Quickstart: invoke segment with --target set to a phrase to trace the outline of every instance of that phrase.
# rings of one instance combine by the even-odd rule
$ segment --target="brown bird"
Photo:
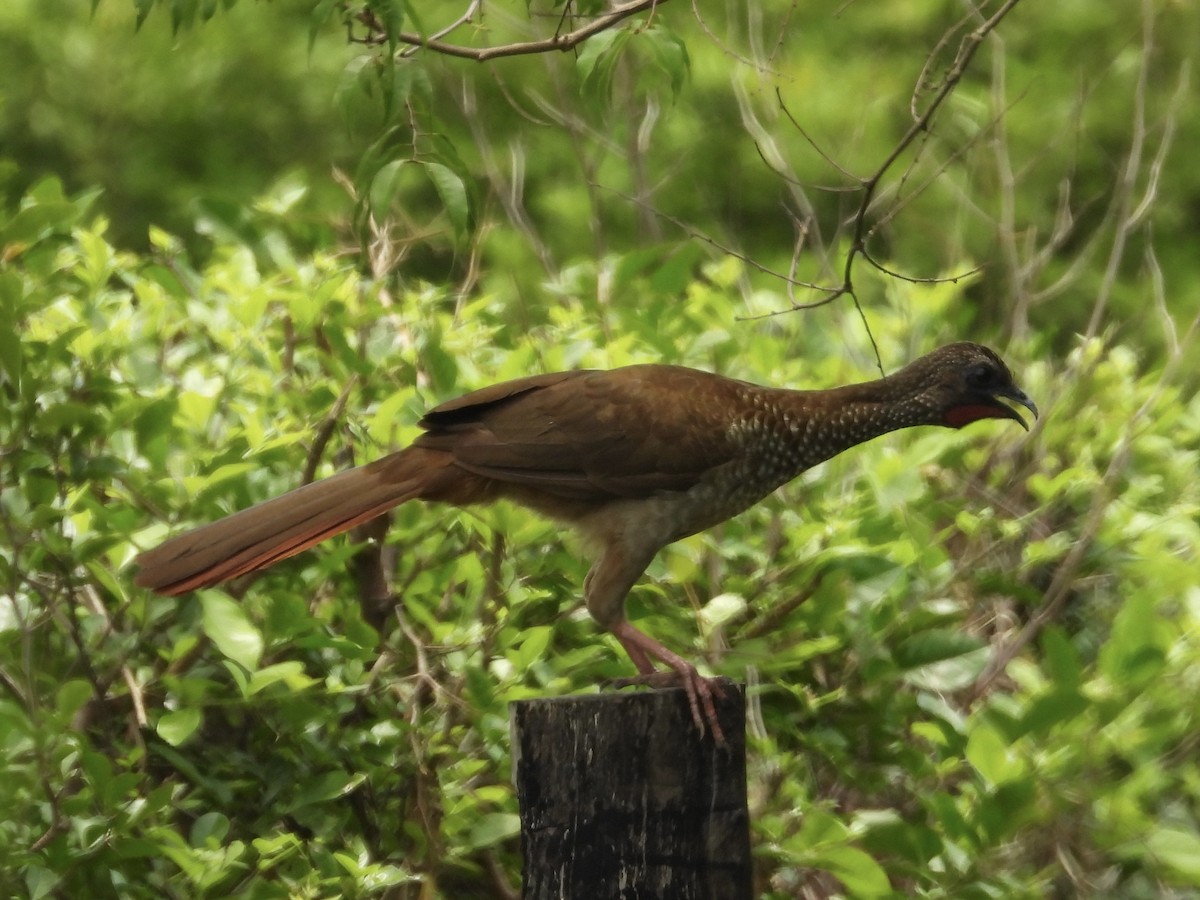
[[[467,506],[506,499],[573,526],[594,551],[595,560],[582,585],[586,605],[598,624],[616,637],[644,678],[656,674],[655,660],[673,672],[686,690],[697,727],[710,723],[719,740],[711,685],[694,666],[630,624],[624,610],[626,596],[658,551],[668,544],[733,517],[807,469],[869,439],[908,426],[937,425],[958,428],[985,418],[1025,420],[1001,399],[1025,406],[1036,417],[1036,405],[1016,386],[1006,365],[991,349],[963,341],[940,348],[886,378],[832,389],[806,391],[771,388],[673,365],[636,365],[609,371],[582,370],[526,377],[485,388],[435,407],[418,424],[426,431],[408,448],[300,488],[174,538],[138,557],[137,585],[173,596],[264,568],[413,499]]]

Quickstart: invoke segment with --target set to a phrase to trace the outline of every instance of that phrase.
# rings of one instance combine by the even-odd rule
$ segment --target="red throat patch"
[[[1005,418],[1004,414],[998,411],[996,407],[979,404],[956,406],[945,414],[945,424],[955,428],[959,428],[976,421],[989,418]]]

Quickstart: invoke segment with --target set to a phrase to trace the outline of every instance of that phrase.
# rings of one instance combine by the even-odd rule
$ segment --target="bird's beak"
[[[1036,420],[1040,414],[1035,403],[1025,393],[1015,386],[1004,389],[996,392],[995,397],[1010,400],[1027,408]],[[1028,432],[1029,426],[1018,412],[1004,404],[997,405],[1004,410],[1003,416],[1017,420]]]

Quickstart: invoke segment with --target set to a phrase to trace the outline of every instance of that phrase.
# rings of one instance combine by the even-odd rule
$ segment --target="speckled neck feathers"
[[[764,455],[774,462],[764,469],[764,475],[778,486],[807,469],[871,439],[902,428],[933,423],[932,410],[907,369],[888,378],[822,391],[800,391],[760,388],[753,392],[745,415],[731,425],[731,432],[742,440],[748,452],[756,456]]]

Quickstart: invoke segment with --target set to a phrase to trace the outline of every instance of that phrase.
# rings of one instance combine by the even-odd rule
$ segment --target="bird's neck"
[[[782,413],[781,419],[798,451],[799,471],[809,467],[874,438],[903,428],[932,423],[931,412],[893,377],[826,390],[812,391],[780,391],[777,397],[778,407]]]

